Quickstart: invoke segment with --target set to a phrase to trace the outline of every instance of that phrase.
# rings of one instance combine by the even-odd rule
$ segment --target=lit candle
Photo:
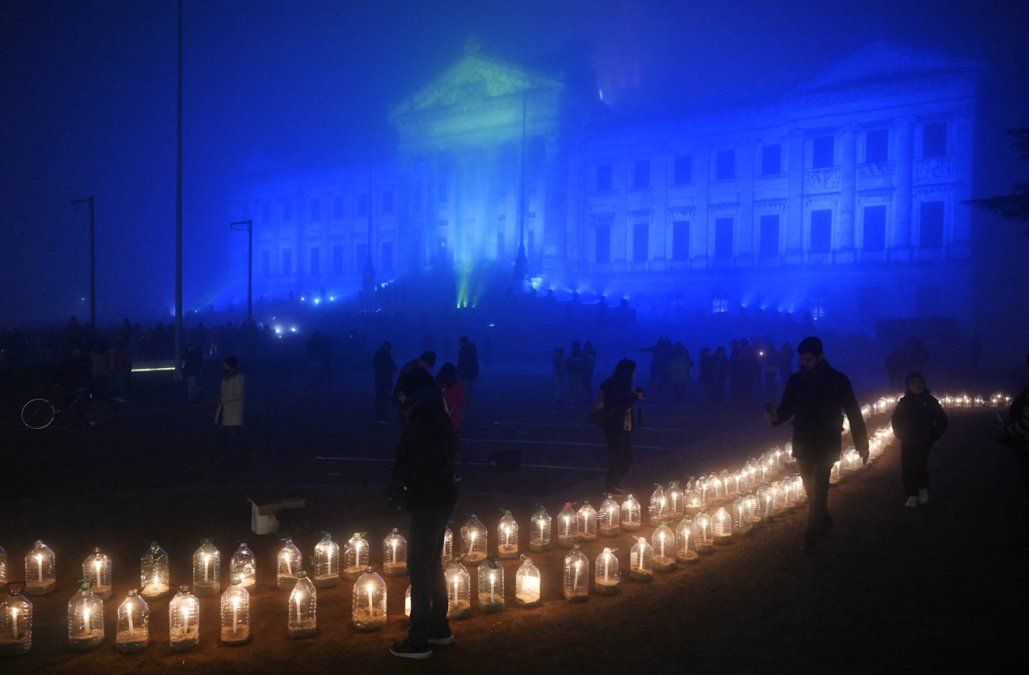
[[[287,570],[287,576],[293,577],[292,568],[292,553],[287,551],[285,558],[286,562]]]
[[[240,601],[238,597],[234,597],[232,600],[233,614],[233,619],[232,630],[233,634],[236,634],[238,629],[238,613]]]
[[[532,603],[538,601],[540,594],[540,578],[535,576],[525,576],[523,583],[523,589],[522,600],[527,603]]]
[[[102,564],[100,560],[94,560],[94,565],[96,580],[95,587],[100,588],[101,586],[101,566]]]
[[[459,600],[459,579],[457,575],[455,575],[453,581],[453,599],[456,606]]]
[[[182,609],[183,631],[183,637],[187,636],[189,632],[189,609],[188,604],[184,604]]]
[[[581,560],[577,560],[575,563],[575,572],[573,580],[573,590],[577,591],[581,567]]]
[[[131,635],[134,631],[134,625],[132,613],[132,606],[127,604],[127,613],[128,627],[128,631]]]
[[[505,546],[509,545],[510,541],[510,528],[506,526],[503,528],[504,538],[504,544]]]
[[[82,615],[84,630],[87,634],[91,632],[91,609],[88,605],[84,605],[82,611]]]
[[[43,570],[42,565],[43,555],[40,553],[36,553],[35,557],[37,564],[38,578],[38,582],[41,583],[43,582]]]
[[[19,640],[18,627],[18,607],[12,607],[10,612],[11,614],[11,621],[13,632],[13,640]]]
[[[539,518],[538,521],[540,531],[539,538],[541,544],[544,540],[545,523],[543,518]]]
[[[391,562],[395,564],[397,561],[396,548],[397,550],[397,541],[395,538],[391,540],[391,547],[392,551],[391,558]]]
[[[302,622],[301,608],[301,604],[303,597],[303,593],[297,593],[295,598],[296,612],[296,617],[298,622]]]
[[[606,584],[609,580],[610,554],[604,554],[604,580]]]
[[[366,589],[368,600],[369,607],[368,608],[369,614],[369,618],[373,617],[374,611],[373,598],[374,588],[373,584],[370,583],[366,585]]]
[[[209,568],[210,554],[204,552],[203,556],[204,570],[204,582],[208,584],[209,578]]]
[[[666,537],[665,532],[661,531],[659,537],[659,545],[660,555],[663,559],[665,556],[665,541]]]
[[[492,605],[495,601],[495,597],[494,597],[496,574],[491,571],[490,576],[490,602]]]

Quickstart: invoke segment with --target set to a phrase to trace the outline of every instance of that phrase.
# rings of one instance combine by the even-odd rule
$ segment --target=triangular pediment
[[[928,50],[917,49],[891,43],[880,41],[863,47],[792,90],[789,95],[800,95],[885,82],[916,79],[950,73],[974,70],[981,66],[978,62]]]
[[[416,112],[468,104],[542,88],[558,87],[562,83],[555,78],[474,54],[465,56],[438,76],[430,83],[409,97],[392,111],[394,117]]]

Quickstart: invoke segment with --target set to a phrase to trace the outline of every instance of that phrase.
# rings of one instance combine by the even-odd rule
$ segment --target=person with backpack
[[[929,500],[928,484],[929,480],[928,462],[932,445],[941,437],[947,428],[948,418],[939,402],[926,388],[924,377],[916,371],[907,375],[905,379],[906,393],[899,401],[891,419],[893,431],[901,443],[901,456],[902,478],[907,498],[904,506],[915,509],[919,504],[927,504]]]

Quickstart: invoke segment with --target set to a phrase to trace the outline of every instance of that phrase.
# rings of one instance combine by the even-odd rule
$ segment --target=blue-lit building
[[[584,96],[559,77],[487,58],[474,50],[388,113],[398,139],[391,161],[316,174],[256,176],[231,202],[232,214],[248,213],[255,219],[255,293],[268,296],[356,290],[369,261],[380,281],[433,265],[494,260],[514,262],[520,241],[526,247],[530,273],[549,287],[625,297],[654,310],[733,312],[742,306],[811,315],[843,328],[891,317],[927,316],[971,319],[970,208],[962,204],[971,191],[977,63],[941,54],[875,42],[763,106],[655,122],[623,121],[595,95]]]

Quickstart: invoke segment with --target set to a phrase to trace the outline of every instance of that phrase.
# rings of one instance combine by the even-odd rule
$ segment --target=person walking
[[[623,358],[616,366],[611,376],[600,385],[599,401],[603,406],[603,428],[608,454],[608,464],[605,481],[605,490],[610,493],[622,495],[627,492],[621,483],[631,467],[632,459],[631,434],[634,429],[633,408],[643,397],[643,389],[633,388],[636,372],[636,362]]]
[[[375,393],[374,413],[376,423],[384,426],[387,422],[387,413],[391,391],[393,386],[393,376],[396,371],[397,367],[392,355],[392,349],[390,341],[385,341],[375,353],[372,360],[372,365],[374,373]]]
[[[411,611],[407,638],[389,646],[389,653],[401,658],[422,660],[431,656],[432,647],[452,644],[454,640],[447,617],[448,601],[440,555],[448,522],[451,518],[458,494],[453,470],[458,437],[444,408],[441,392],[428,371],[416,370],[401,380],[398,397],[401,401],[405,427],[397,446],[392,476],[395,486],[403,493],[410,516],[408,547],[408,567],[411,586]]]
[[[770,405],[766,406],[765,417],[774,428],[792,419],[793,429],[792,455],[797,459],[808,502],[808,516],[803,549],[810,551],[832,525],[827,506],[829,480],[833,464],[840,458],[843,413],[847,415],[854,444],[863,461],[867,464],[869,452],[866,427],[850,381],[844,374],[832,368],[825,358],[821,339],[812,336],[802,340],[797,349],[802,369],[790,375],[779,407],[773,411]]]
[[[901,444],[901,457],[902,479],[907,498],[904,506],[914,508],[929,501],[929,478],[928,463],[932,445],[941,437],[947,428],[948,418],[939,402],[926,388],[924,376],[914,371],[905,377],[906,394],[900,399],[891,419],[892,427]]]
[[[236,469],[243,468],[244,460],[240,451],[241,433],[244,408],[244,378],[238,369],[238,359],[234,356],[228,356],[223,361],[219,400],[215,416],[215,423],[221,427],[222,447],[222,455],[219,459],[217,470],[219,481],[224,482],[229,474],[233,462],[238,463]]]

